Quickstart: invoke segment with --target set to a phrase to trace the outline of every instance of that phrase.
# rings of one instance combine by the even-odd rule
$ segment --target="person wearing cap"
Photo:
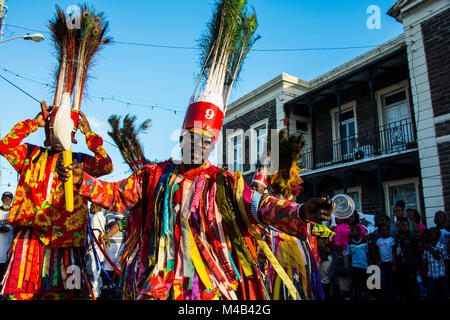
[[[34,119],[30,119],[17,123],[0,142],[0,152],[20,175],[8,221],[14,228],[14,240],[11,248],[3,282],[2,294],[7,295],[9,299],[27,300],[36,299],[70,298],[73,292],[65,289],[65,273],[59,272],[73,265],[82,269],[79,251],[83,249],[86,241],[86,227],[88,210],[87,200],[74,193],[74,208],[72,212],[65,211],[64,186],[55,173],[55,167],[62,148],[54,134],[51,121],[51,114],[45,119],[41,111]],[[100,176],[111,173],[113,169],[112,162],[103,147],[103,139],[92,131],[85,115],[80,111],[80,120],[77,127],[85,136],[87,146],[94,154],[73,153],[73,159],[94,176]],[[20,142],[30,134],[45,126],[47,130],[45,145],[49,148]],[[50,264],[55,267],[51,271]]]
[[[11,209],[11,205],[13,198],[13,193],[7,191],[2,194],[2,206],[0,206],[0,279],[2,279],[5,271],[7,258],[8,258],[8,254],[13,238],[13,229],[11,225],[7,221]]]
[[[274,198],[269,195],[256,192],[246,185],[240,172],[232,173],[213,165],[208,158],[219,138],[230,90],[241,67],[240,63],[255,40],[256,14],[249,15],[245,9],[246,1],[240,1],[236,7],[224,1],[216,4],[216,9],[211,26],[219,28],[221,32],[211,30],[213,38],[206,36],[204,49],[207,50],[200,77],[207,79],[203,90],[197,97],[193,94],[184,119],[180,141],[182,159],[150,163],[120,182],[106,182],[92,176],[76,162],[66,167],[60,160],[57,166],[58,178],[66,182],[72,169],[74,184],[82,196],[112,211],[124,213],[136,206],[141,206],[143,213],[132,222],[142,225],[136,237],[140,244],[130,263],[136,267],[132,269],[136,277],[135,285],[138,299],[210,300],[215,299],[263,299],[268,298],[256,264],[256,243],[262,246],[270,261],[276,264],[273,254],[261,238],[257,225],[270,226],[300,238],[306,234],[308,222],[312,220],[328,220],[331,212],[320,207],[328,200],[315,198],[304,204],[299,204]],[[291,282],[288,288],[295,299],[301,299]],[[276,269],[285,274],[282,267]]]
[[[267,193],[268,191],[267,192],[268,185],[267,174],[265,170],[261,170],[259,171],[255,171],[255,173],[252,180],[252,184],[251,186],[253,190],[261,194]]]

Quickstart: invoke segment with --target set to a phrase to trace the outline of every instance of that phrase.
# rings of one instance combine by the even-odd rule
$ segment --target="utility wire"
[[[36,98],[31,95],[16,85],[1,75],[0,76],[2,78],[10,84],[22,92],[36,101],[36,102],[40,103],[40,101]],[[110,142],[104,139],[103,139],[105,142],[119,149],[116,144]]]
[[[90,99],[92,98],[101,100],[102,102],[105,100],[109,100],[124,104],[129,107],[130,106],[134,106],[152,108],[152,110],[156,109],[160,109],[170,111],[176,114],[183,114],[186,112],[179,109],[164,107],[160,105],[156,104],[155,105],[149,104],[145,104],[127,101],[120,99],[116,98],[113,96],[108,97],[109,93],[104,96],[98,96],[87,94],[85,94],[86,98]],[[51,84],[41,81],[37,80],[24,76],[20,73],[14,72],[5,68],[0,69],[18,78],[19,78],[49,87]],[[132,100],[134,99],[125,97],[123,99]],[[22,91],[27,94],[26,92],[19,88]],[[10,81],[6,80],[13,85]],[[38,100],[33,97],[36,101]]]
[[[0,77],[16,88],[25,94],[39,103],[41,102],[36,98],[34,97],[33,96],[22,89],[7,79],[1,75],[0,76]]]
[[[383,46],[383,44],[379,45],[374,45],[354,46],[332,47],[317,47],[303,48],[269,49],[252,49],[252,52],[290,52],[313,51],[328,51],[341,50],[358,49],[362,49],[373,48]],[[129,42],[112,40],[109,42],[118,44],[138,46],[147,47],[152,47],[172,49],[193,50],[198,50],[198,47],[186,46],[165,45],[157,44],[146,43],[134,42]],[[4,24],[6,26],[23,29],[24,30],[49,34],[50,32],[23,27],[9,24]]]

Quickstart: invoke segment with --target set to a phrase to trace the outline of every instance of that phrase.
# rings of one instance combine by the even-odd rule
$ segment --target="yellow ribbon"
[[[41,167],[40,169],[38,181],[43,181],[46,167],[46,164],[48,156],[48,152],[46,150],[41,160]]]
[[[244,181],[240,172],[236,172],[237,178],[237,183],[236,198],[238,206],[241,216],[245,223],[248,228],[257,241],[259,245],[281,279],[287,288],[291,296],[296,300],[301,300],[300,294],[299,294],[292,281],[287,274],[276,258],[273,253],[257,231],[254,225],[250,221],[247,216],[243,198],[244,186]]]
[[[19,275],[18,281],[17,288],[21,289],[22,287],[23,282],[24,278],[25,268],[26,264],[27,266],[26,259],[28,251],[28,246],[30,230],[28,229],[25,234],[22,249],[21,261]]]
[[[193,235],[190,226],[188,226],[189,230],[190,251],[192,260],[199,277],[207,290],[212,290],[213,286],[208,275],[206,271],[205,265],[203,262],[201,257]]]

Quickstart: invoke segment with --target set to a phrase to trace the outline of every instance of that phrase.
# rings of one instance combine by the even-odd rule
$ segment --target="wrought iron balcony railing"
[[[313,148],[304,149],[302,157],[301,166],[307,169],[316,169],[334,165],[363,159],[402,151],[417,147],[415,133],[411,119],[407,119],[384,125],[376,132],[364,135],[353,136],[343,139],[334,140],[331,145],[326,143],[322,144],[316,143],[316,153],[314,158]]]

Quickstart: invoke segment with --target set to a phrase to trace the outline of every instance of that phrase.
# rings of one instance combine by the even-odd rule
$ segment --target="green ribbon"
[[[256,263],[246,243],[232,212],[230,205],[227,200],[225,193],[225,189],[224,170],[221,170],[217,175],[216,181],[217,183],[217,190],[218,204],[223,220],[228,232],[233,247],[236,251],[239,260],[242,266],[245,276],[248,277],[253,275],[253,271],[251,265]]]

